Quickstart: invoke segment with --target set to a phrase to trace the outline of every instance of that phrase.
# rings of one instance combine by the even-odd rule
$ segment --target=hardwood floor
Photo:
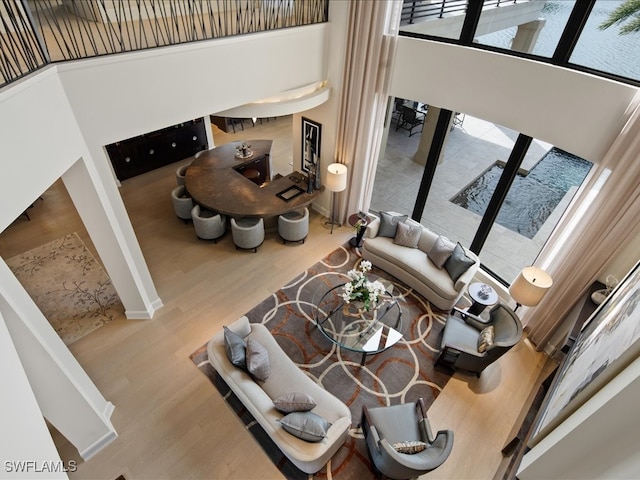
[[[257,254],[235,250],[229,233],[217,244],[197,240],[192,227],[175,218],[169,194],[175,183],[174,172],[179,162],[122,182],[121,193],[157,289],[165,305],[150,321],[115,320],[72,344],[69,348],[105,397],[115,405],[112,421],[120,437],[85,464],[76,451],[59,433],[51,431],[62,459],[79,461],[78,470],[69,478],[113,480],[123,473],[127,480],[171,478],[224,479],[283,478],[278,469],[272,464],[205,376],[192,363],[188,356],[222,328],[352,236],[351,228],[341,227],[330,234],[320,215],[313,213],[307,243],[282,245],[275,233],[269,233]],[[481,378],[455,373],[428,413],[435,429],[452,429],[455,433],[454,449],[446,464],[423,478],[494,478],[502,460],[500,452],[531,393],[546,371],[546,356],[537,353],[525,340],[482,374]],[[71,205],[63,185],[57,181],[29,211],[32,221],[21,218],[0,235],[0,254],[4,259],[74,231],[93,249],[79,217]],[[214,129],[217,145],[236,138],[273,138],[283,129],[282,152],[291,151],[290,128],[278,119],[230,137]],[[285,170],[290,159],[284,153],[275,161]]]

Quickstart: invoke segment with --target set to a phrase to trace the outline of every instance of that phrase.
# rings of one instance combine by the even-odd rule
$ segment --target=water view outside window
[[[554,52],[569,18],[572,9],[576,2],[571,0],[551,1],[546,1],[535,0],[544,5],[540,11],[538,17],[545,20],[544,26],[539,33],[539,36],[531,53],[547,58],[551,58]],[[513,26],[508,28],[483,34],[483,30],[479,26],[478,35],[474,42],[482,44],[510,50],[512,46],[512,42],[517,33],[517,26]],[[480,25],[487,21],[491,14],[491,10],[484,10],[480,18]],[[527,18],[521,21],[531,20]]]
[[[620,25],[614,25],[604,30],[598,28],[601,23],[606,20],[617,7],[625,2],[621,1],[601,0],[596,2],[582,33],[570,58],[570,63],[592,68],[605,72],[640,81],[640,32],[625,34],[620,34]]]
[[[608,18],[611,12],[625,1],[601,0],[596,2],[570,59],[570,63],[595,69],[604,72],[640,81],[640,32],[623,35],[619,34],[619,26],[615,25],[605,30],[600,30],[599,25]],[[576,1],[547,1],[539,16],[546,20],[531,53],[546,58],[552,57]],[[507,49],[511,49],[513,39],[518,31],[516,26],[478,36],[475,43]],[[488,10],[481,15],[480,25],[487,19],[492,11]],[[483,31],[479,28],[479,34]]]

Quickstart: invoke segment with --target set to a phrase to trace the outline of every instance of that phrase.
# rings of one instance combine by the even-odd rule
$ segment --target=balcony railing
[[[400,25],[405,25],[412,24],[431,19],[442,18],[449,15],[466,11],[468,0],[444,0],[440,1],[426,0],[404,0],[401,15]],[[498,7],[502,5],[518,3],[518,0],[485,0],[482,8],[491,7]]]
[[[0,86],[15,80],[49,63],[91,57],[244,34],[328,22],[328,0],[0,0],[0,74]]]

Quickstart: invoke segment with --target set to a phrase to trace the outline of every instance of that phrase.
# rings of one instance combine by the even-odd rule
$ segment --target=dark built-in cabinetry
[[[263,185],[270,180],[270,176],[269,159],[267,155],[263,155],[259,157],[241,164],[241,165],[234,167],[234,169],[259,186]]]
[[[107,151],[118,179],[124,180],[149,171],[192,156],[199,151],[208,148],[206,129],[210,126],[200,118],[111,144],[106,146]]]

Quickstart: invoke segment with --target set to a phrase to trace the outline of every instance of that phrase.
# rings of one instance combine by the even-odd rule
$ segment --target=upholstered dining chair
[[[231,218],[232,237],[237,249],[252,250],[256,253],[258,248],[263,242],[265,237],[264,222],[262,218],[243,217],[239,219]]]
[[[421,397],[417,402],[384,407],[369,408],[364,405],[361,424],[370,458],[377,476],[383,475],[388,478],[398,480],[412,479],[435,469],[444,463],[452,450],[454,437],[453,432],[449,430],[440,430],[434,437],[426,413],[424,401]],[[401,453],[408,451],[416,453]]]
[[[176,215],[186,223],[188,223],[192,219],[191,214],[193,207],[193,200],[189,195],[184,185],[182,185],[174,188],[171,193],[172,200],[174,208]]]
[[[409,137],[418,132],[418,127],[420,127],[419,131],[422,132],[422,126],[424,123],[425,115],[406,105],[401,105],[401,114],[396,127],[396,131],[400,129],[404,129],[409,131]]]
[[[439,355],[434,365],[443,365],[473,373],[479,378],[482,371],[498,359],[519,342],[521,338],[523,330],[521,323],[516,313],[506,305],[498,302],[490,311],[487,319],[469,313],[465,310],[454,308],[447,320],[443,331]]]
[[[304,243],[309,231],[309,211],[306,207],[301,211],[293,211],[283,214],[278,217],[278,232],[284,243],[289,242],[299,242]]]
[[[188,163],[177,168],[175,173],[177,186],[180,186],[185,184],[185,176],[187,168],[190,166]]]
[[[213,240],[215,244],[226,232],[226,217],[216,212],[200,207],[200,205],[194,205],[191,212],[194,229],[198,238],[205,240]]]

